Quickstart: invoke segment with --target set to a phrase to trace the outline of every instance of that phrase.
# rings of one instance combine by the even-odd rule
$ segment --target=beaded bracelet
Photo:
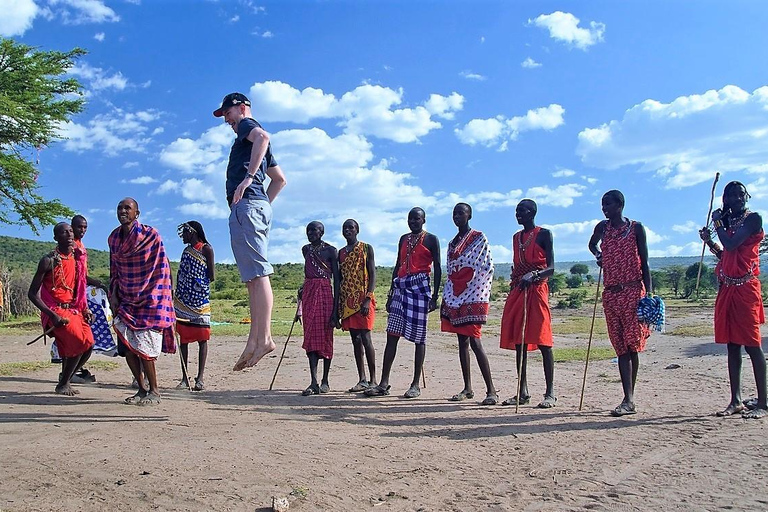
[[[718,219],[719,220],[714,220],[713,222],[715,229],[718,229],[724,227],[722,220]]]

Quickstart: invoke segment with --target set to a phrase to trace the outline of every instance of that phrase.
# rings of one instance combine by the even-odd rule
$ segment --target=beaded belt
[[[637,280],[639,281],[634,281],[625,283],[621,283],[613,285],[606,285],[605,290],[612,292],[619,292],[625,289],[629,288],[640,287],[642,284],[642,280]]]
[[[58,307],[62,309],[74,309],[75,307],[75,305],[71,303],[58,303],[57,306]]]
[[[727,286],[740,286],[756,278],[754,274],[752,269],[750,269],[747,274],[741,277],[735,278],[725,275],[721,269],[719,273],[719,278],[722,283]]]

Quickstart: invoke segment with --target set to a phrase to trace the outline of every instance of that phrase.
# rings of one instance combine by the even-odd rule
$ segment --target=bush
[[[566,274],[556,272],[549,278],[548,282],[549,290],[550,294],[554,294],[559,292],[566,288]]]
[[[565,281],[568,288],[577,288],[582,286],[583,281],[580,275],[577,274],[573,274],[566,277]]]
[[[568,294],[566,298],[559,300],[556,309],[577,309],[582,307],[584,300],[587,296],[587,290],[576,290],[572,291]]]

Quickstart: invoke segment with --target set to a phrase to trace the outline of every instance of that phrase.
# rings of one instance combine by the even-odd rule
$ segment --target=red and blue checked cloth
[[[426,342],[427,321],[429,310],[429,303],[432,295],[429,283],[429,275],[425,273],[410,274],[403,278],[398,277],[393,280],[393,292],[387,324],[387,333],[402,337],[417,344],[422,344]]]
[[[109,236],[108,241],[110,252],[110,291],[118,293],[120,300],[118,315],[128,327],[134,330],[152,329],[163,330],[163,352],[175,353],[175,343],[173,330],[176,320],[172,297],[172,286],[170,266],[164,248],[161,236],[154,228],[136,222],[131,225],[128,235],[124,236],[121,227],[116,228]]]
[[[318,352],[323,359],[333,359],[333,332],[334,328],[330,323],[331,317],[333,313],[334,299],[330,280],[323,278],[305,278],[302,295],[302,314],[304,337],[302,348],[307,352]]]

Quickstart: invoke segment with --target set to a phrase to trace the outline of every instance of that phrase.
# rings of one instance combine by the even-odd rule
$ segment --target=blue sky
[[[378,264],[393,265],[398,236],[407,231],[406,212],[417,204],[427,211],[427,229],[438,235],[444,248],[455,232],[450,213],[456,201],[468,201],[475,210],[472,226],[488,234],[496,262],[509,262],[516,203],[526,196],[539,202],[538,223],[553,229],[557,260],[588,259],[587,242],[595,223],[601,219],[600,196],[615,187],[626,195],[625,214],[646,224],[651,256],[696,255],[701,250],[695,231],[705,220],[714,172],[722,172],[718,196],[727,180],[743,180],[752,195],[751,209],[768,212],[768,73],[765,66],[768,12],[763,2],[594,1],[310,2],[94,0],[0,0],[0,35],[46,49],[88,49],[71,73],[83,82],[87,96],[86,110],[60,129],[66,138],[39,152],[42,194],[58,198],[89,219],[88,247],[106,249],[106,237],[117,224],[114,211],[119,199],[129,195],[139,200],[142,221],[159,229],[174,260],[183,250],[175,226],[188,219],[201,221],[220,261],[231,262],[223,177],[233,132],[211,114],[226,93],[239,90],[252,98],[254,115],[271,135],[274,153],[289,182],[275,204],[270,257],[275,262],[300,261],[306,223],[318,219],[326,225],[326,241],[341,246],[341,223],[352,216],[362,225],[360,238],[375,245]],[[2,226],[0,234],[34,238],[28,228]]]

